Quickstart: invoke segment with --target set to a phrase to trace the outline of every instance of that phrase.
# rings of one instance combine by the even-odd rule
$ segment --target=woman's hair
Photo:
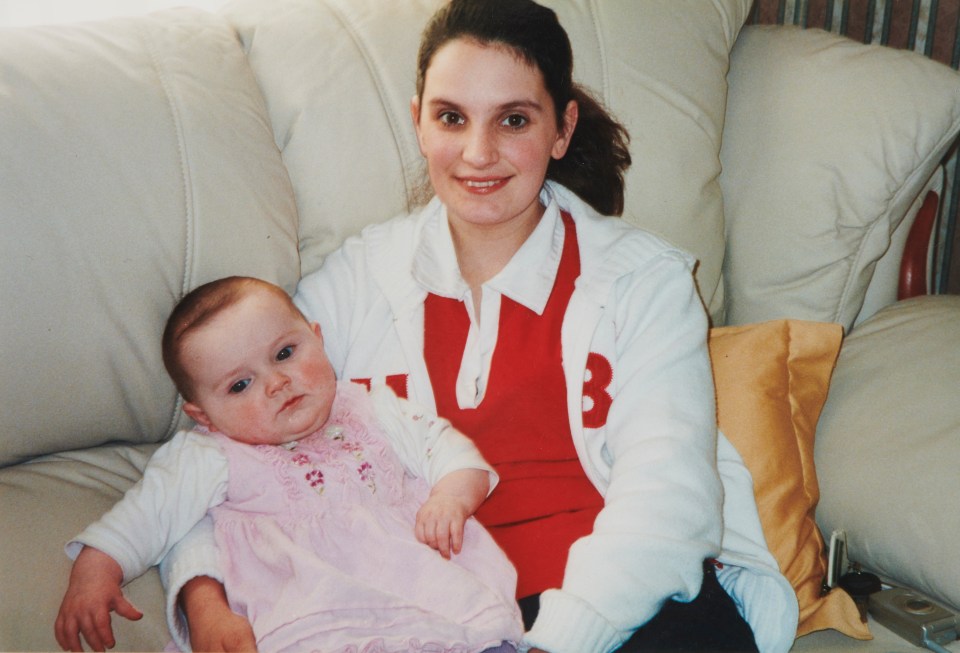
[[[178,302],[169,316],[162,337],[162,355],[165,368],[183,398],[188,401],[192,401],[194,396],[193,380],[183,364],[182,354],[184,342],[189,335],[210,321],[224,310],[234,305],[254,291],[261,290],[272,293],[284,299],[295,314],[303,316],[289,296],[282,288],[266,281],[250,277],[232,276],[205,283],[191,291]]]
[[[513,51],[525,62],[538,68],[553,101],[559,130],[563,130],[563,112],[569,101],[574,100],[579,104],[579,118],[566,155],[561,159],[552,159],[546,173],[547,178],[563,184],[603,215],[621,215],[624,207],[624,173],[631,163],[628,133],[588,91],[573,81],[573,55],[568,36],[553,11],[530,0],[453,0],[436,12],[424,30],[418,55],[416,87],[417,96],[422,99],[426,74],[435,53],[446,43],[459,38],[469,39],[483,44],[502,45]]]

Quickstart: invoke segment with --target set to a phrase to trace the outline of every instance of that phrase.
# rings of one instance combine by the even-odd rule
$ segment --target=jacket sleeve
[[[293,301],[310,322],[319,322],[324,340],[324,347],[338,378],[342,377],[343,368],[348,354],[351,313],[358,305],[355,278],[357,268],[363,265],[364,251],[363,242],[358,237],[346,240],[343,246],[328,255],[320,269],[303,277],[298,285]]]
[[[737,451],[721,432],[718,443],[718,464],[724,488],[724,524],[723,551],[719,559],[722,564],[716,575],[722,587],[736,602],[742,615],[751,627],[760,653],[786,653],[792,648],[796,635],[799,616],[799,607],[796,592],[779,569],[779,565],[767,546],[755,501],[753,479]]]
[[[657,613],[666,600],[690,601],[697,596],[702,580],[703,560],[719,555],[722,529],[722,489],[716,463],[717,434],[714,391],[707,343],[708,323],[686,256],[668,250],[653,257],[639,269],[619,279],[604,304],[599,330],[579,336],[593,341],[590,350],[609,356],[613,375],[607,390],[612,399],[605,423],[595,430],[585,430],[585,438],[605,438],[601,454],[609,470],[603,491],[605,504],[595,522],[593,532],[574,543],[569,554],[562,588],[543,593],[538,619],[524,641],[552,653],[612,651]]]
[[[228,464],[218,447],[209,438],[203,437],[204,448],[199,450],[204,453],[203,458],[209,458],[208,463],[196,465],[209,491],[209,500],[204,501],[201,495],[193,495],[194,512],[205,502],[202,510],[192,521],[192,527],[170,542],[169,552],[161,558],[159,568],[161,580],[164,587],[167,623],[179,651],[190,651],[189,631],[186,618],[178,606],[178,596],[184,585],[193,578],[207,576],[223,582],[223,575],[218,551],[214,539],[212,522],[206,513],[209,508],[222,502],[226,495]],[[169,487],[175,486],[181,481],[174,481]]]

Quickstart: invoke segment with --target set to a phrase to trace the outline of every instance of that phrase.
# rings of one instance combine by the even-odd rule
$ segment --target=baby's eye
[[[292,345],[288,345],[279,351],[276,356],[276,360],[279,361],[286,360],[292,356],[294,347]]]
[[[519,129],[523,127],[528,123],[528,119],[524,116],[520,114],[511,114],[504,119],[501,124],[514,129]]]
[[[451,111],[444,111],[439,116],[439,121],[446,126],[451,126],[462,125],[464,121],[463,117],[458,113]]]
[[[238,394],[244,391],[248,387],[250,383],[250,379],[243,379],[235,383],[230,387],[229,392],[233,394]]]

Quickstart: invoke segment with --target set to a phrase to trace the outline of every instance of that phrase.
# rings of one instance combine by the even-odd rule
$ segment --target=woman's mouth
[[[495,191],[505,186],[509,178],[481,179],[460,178],[460,182],[465,187],[468,192],[476,194],[487,194]]]

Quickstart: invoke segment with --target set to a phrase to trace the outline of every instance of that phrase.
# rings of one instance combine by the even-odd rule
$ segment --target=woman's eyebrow
[[[543,111],[543,105],[535,100],[519,99],[505,102],[494,107],[496,112],[503,112],[513,110],[524,109],[538,112]],[[447,108],[462,113],[466,112],[460,104],[454,101],[446,99],[442,97],[428,99],[427,104],[432,108]]]

